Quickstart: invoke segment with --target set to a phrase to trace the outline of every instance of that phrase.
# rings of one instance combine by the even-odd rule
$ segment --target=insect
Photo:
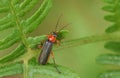
[[[47,39],[41,44],[43,45],[41,51],[40,56],[39,54],[38,62],[43,65],[47,64],[48,61],[51,54],[56,70],[57,70],[59,74],[60,72],[57,67],[55,62],[54,55],[52,51],[53,44],[59,44],[60,46],[60,42],[61,41],[57,40],[57,38],[59,34],[58,33],[67,26],[70,24],[68,24],[64,26],[58,31],[57,30],[58,25],[61,15],[58,19],[55,29],[55,31],[51,33],[47,36]]]

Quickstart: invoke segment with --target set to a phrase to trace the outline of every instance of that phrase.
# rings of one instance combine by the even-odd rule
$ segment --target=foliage
[[[103,11],[104,10],[111,13],[110,15],[106,15],[105,18],[106,20],[111,22],[114,24],[106,29],[106,33],[113,33],[118,32],[119,34],[120,24],[120,20],[119,22],[120,18],[120,0],[105,0],[103,1],[107,3],[107,5],[103,7]],[[120,64],[120,53],[119,55],[120,51],[120,43],[119,39],[117,40],[113,40],[106,43],[104,47],[107,49],[113,51],[111,52],[115,52],[111,54],[109,53],[104,54],[100,55],[97,59],[97,62],[101,64],[110,65],[119,66]],[[109,70],[105,72],[100,75],[99,78],[119,78],[120,76],[120,72],[119,72],[120,70]]]
[[[31,58],[36,57],[37,59],[37,55],[39,55],[38,49],[37,51],[36,48],[35,48],[37,44],[46,39],[46,35],[44,35],[33,37],[29,37],[26,35],[32,32],[36,29],[37,29],[43,20],[47,15],[52,5],[52,0],[43,0],[41,4],[34,13],[30,15],[29,12],[33,11],[33,10],[37,4],[40,0],[23,0],[25,1],[19,0],[0,0],[0,11],[1,15],[0,22],[0,32],[4,32],[5,31],[10,33],[4,37],[0,36],[3,38],[0,41],[0,50],[3,50],[0,52],[4,52],[4,50],[5,50],[12,47],[12,46],[16,45],[18,46],[14,49],[8,54],[1,58],[0,59],[0,77],[8,76],[18,74],[24,74],[24,78],[34,78],[30,75],[34,75],[36,73],[44,74],[45,75],[49,75],[56,78],[64,77],[65,78],[79,78],[79,76],[75,73],[69,69],[62,66],[58,66],[63,73],[59,74],[56,72],[53,66],[54,66],[53,64],[49,64],[45,66],[42,66],[37,63],[36,60],[30,61]],[[65,35],[65,34],[69,31],[63,30],[59,32],[58,39],[63,39]],[[0,35],[4,34],[5,33],[0,33]]]
[[[34,6],[40,1],[38,0],[0,0],[0,16],[1,14],[0,23],[0,34],[2,39],[0,41],[0,48],[1,52],[5,52],[3,51],[10,48],[13,46],[17,46],[16,48],[12,49],[12,51],[8,54],[1,58],[0,59],[0,77],[8,76],[18,74],[23,74],[24,76],[24,78],[32,78],[35,76],[33,75],[39,73],[42,75],[46,75],[51,76],[55,78],[80,78],[77,74],[68,68],[58,65],[58,67],[62,73],[60,74],[57,73],[53,66],[55,65],[53,64],[48,64],[45,66],[39,65],[36,59],[38,59],[39,52],[40,50],[36,48],[36,45],[41,43],[41,42],[47,38],[47,37],[48,36],[44,35],[39,36],[31,37],[27,35],[32,32],[38,28],[38,27],[47,15],[49,11],[52,6],[52,0],[43,0],[39,8],[38,6],[36,11],[33,9],[37,7]],[[118,0],[104,0],[108,5],[102,8],[106,11],[111,12],[111,15],[109,15],[105,16],[105,19],[109,21],[114,23],[113,25],[106,29],[106,33],[105,34],[90,36],[82,38],[61,42],[61,46],[59,47],[54,46],[53,49],[54,50],[58,50],[62,48],[66,48],[85,44],[97,42],[109,41],[111,41],[105,44],[105,48],[106,48],[115,52],[114,54],[105,54],[101,55],[97,58],[97,62],[99,62],[101,64],[116,65],[120,65],[119,62],[120,54],[119,56],[120,48],[120,41],[119,43],[120,38],[119,34],[115,34],[112,32],[119,32],[120,24],[119,18],[120,16],[120,9],[119,11],[120,4],[119,6],[120,1]],[[118,78],[120,73],[119,70],[110,70],[100,75],[100,78]],[[58,35],[57,39],[60,40],[64,39],[67,36],[65,35],[69,32],[67,30],[63,30],[59,32]],[[2,37],[5,31],[6,32],[10,34],[8,34]],[[29,13],[34,10],[34,11],[34,13],[29,14]]]

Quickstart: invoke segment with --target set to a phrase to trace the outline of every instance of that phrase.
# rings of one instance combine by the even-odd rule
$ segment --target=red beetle
[[[46,39],[44,43],[43,43],[40,55],[38,59],[38,62],[43,65],[45,65],[46,64],[48,60],[50,55],[52,55],[53,60],[55,65],[55,67],[59,73],[61,72],[57,69],[57,67],[55,63],[54,55],[52,51],[53,44],[56,43],[61,44],[59,42],[61,41],[57,40],[58,32],[59,32],[65,27],[69,25],[70,24],[68,24],[64,26],[57,32],[56,31],[60,18],[59,16],[59,18],[56,25],[55,32],[52,32],[52,33],[48,35],[47,40]]]

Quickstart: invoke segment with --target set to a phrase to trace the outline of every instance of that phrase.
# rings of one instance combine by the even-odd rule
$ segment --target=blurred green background
[[[103,31],[108,27],[109,23],[104,20],[103,18],[106,13],[100,9],[104,6],[104,3],[100,0],[53,0],[53,6],[48,15],[44,20],[37,30],[30,34],[30,35],[34,36],[38,35],[47,34],[54,30],[56,24],[59,16],[62,14],[63,15],[58,26],[61,27],[66,24],[71,23],[72,23],[71,25],[66,28],[67,29],[69,30],[69,33],[65,41],[69,40],[74,39],[80,38],[88,36],[101,34],[105,32]],[[62,50],[61,50],[54,52],[55,54],[56,63],[59,65],[65,66],[68,67],[73,70],[79,74],[81,78],[97,78],[98,75],[103,71],[105,71],[105,67],[102,66],[96,63],[95,58],[96,60],[96,57],[105,52],[109,52],[108,51],[104,49],[104,42],[99,42],[101,43],[96,43],[79,46],[75,46],[70,48],[65,48]],[[5,54],[0,54],[2,56]],[[51,62],[52,62],[52,60],[48,61]],[[49,78],[51,77],[46,77]]]

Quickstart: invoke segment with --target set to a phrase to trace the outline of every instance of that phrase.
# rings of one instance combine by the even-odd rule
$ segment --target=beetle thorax
[[[48,40],[54,43],[56,41],[56,37],[53,35],[51,33],[48,37]]]

